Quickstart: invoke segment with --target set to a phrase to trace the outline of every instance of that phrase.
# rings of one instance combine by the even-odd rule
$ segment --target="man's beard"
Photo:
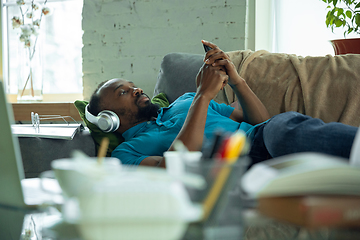
[[[136,99],[135,104],[138,108],[138,109],[137,113],[129,109],[121,108],[120,108],[115,111],[118,115],[121,119],[121,117],[125,117],[129,120],[130,124],[135,125],[141,122],[146,121],[152,120],[152,119],[157,117],[159,112],[160,107],[158,105],[154,104],[149,100],[149,102],[144,106],[139,106],[136,102],[140,99],[141,95],[138,95],[140,96]],[[146,96],[150,99],[146,94],[141,94]]]
[[[149,104],[143,107],[138,106],[139,108],[139,110],[136,117],[138,123],[139,122],[147,120],[150,120],[157,117],[159,112],[160,107],[157,105],[150,102],[152,101],[149,100]],[[144,95],[145,95],[150,99],[145,93]]]

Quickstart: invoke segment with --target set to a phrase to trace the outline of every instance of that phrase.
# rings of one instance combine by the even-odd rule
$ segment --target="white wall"
[[[186,52],[203,54],[203,48],[200,41],[204,39],[214,42],[225,51],[245,49],[246,15],[246,0],[118,0],[85,0],[83,10],[83,71],[84,99],[88,99],[98,84],[103,81],[111,78],[120,77],[134,81],[140,87],[148,94],[152,96],[162,58],[166,54],[170,52]]]

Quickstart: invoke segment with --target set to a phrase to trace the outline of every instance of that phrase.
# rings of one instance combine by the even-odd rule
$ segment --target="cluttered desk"
[[[77,240],[100,239],[181,239],[185,240],[200,239],[260,239],[268,240],[272,239],[317,240],[346,239],[358,239],[360,235],[358,211],[360,203],[359,198],[351,195],[318,195],[314,194],[287,196],[278,195],[282,191],[284,186],[278,186],[273,182],[265,187],[261,187],[248,192],[248,199],[241,192],[237,192],[239,180],[236,176],[242,171],[243,166],[233,167],[229,176],[230,181],[226,182],[211,212],[205,221],[198,221],[206,216],[200,213],[197,203],[201,203],[202,196],[208,196],[212,189],[215,178],[205,180],[209,184],[208,188],[202,188],[204,182],[192,174],[180,180],[187,186],[185,193],[178,181],[172,181],[166,172],[129,169],[113,169],[118,164],[111,159],[104,159],[104,165],[107,176],[111,175],[117,179],[113,174],[119,171],[124,171],[122,181],[103,181],[97,184],[90,194],[83,198],[79,196],[74,198],[74,194],[78,194],[79,186],[84,190],[84,185],[79,181],[75,181],[80,185],[70,183],[63,193],[65,201],[60,208],[53,205],[42,204],[40,208],[23,210],[12,207],[0,207],[0,239],[33,239],[58,239]],[[67,166],[75,164],[86,164],[84,159],[76,162],[55,161],[54,171],[58,171]],[[252,174],[259,170],[255,168],[244,174],[240,185],[247,185]],[[281,160],[292,161],[299,161],[299,159],[312,159],[313,154],[304,154]],[[157,203],[141,207],[139,203],[150,198]],[[127,184],[119,184],[119,182],[133,182],[131,186]],[[98,167],[96,161],[92,159],[93,167]],[[251,194],[260,196],[253,201]],[[270,191],[276,192],[278,196],[271,196]],[[88,168],[93,173],[99,169],[93,168]],[[210,168],[215,172],[222,172],[215,168]],[[325,157],[325,155],[314,155],[318,157]],[[68,175],[64,179],[75,177]],[[98,177],[104,172],[97,172]],[[191,200],[186,198],[187,192]],[[292,166],[287,163],[282,166]],[[292,191],[299,191],[300,187]],[[202,166],[201,170],[207,169]],[[241,159],[246,161],[246,157]],[[275,177],[280,177],[280,173]]]
[[[263,186],[260,178],[254,188],[247,190],[248,197],[244,196],[239,187],[247,189],[254,173],[258,173],[258,165],[243,175],[245,164],[232,166],[228,177],[217,196],[208,216],[200,211],[199,204],[212,200],[214,186],[219,185],[217,178],[224,168],[223,164],[210,166],[206,164],[197,165],[193,160],[184,169],[200,175],[171,176],[161,169],[145,168],[123,168],[116,159],[105,158],[100,166],[96,158],[87,158],[81,154],[71,159],[54,160],[52,165],[63,192],[58,192],[52,187],[43,187],[54,194],[48,194],[46,201],[34,208],[0,206],[0,239],[37,239],[65,239],[69,240],[108,239],[246,239],[330,239],[355,239],[360,235],[357,211],[359,204],[358,197],[318,196],[271,197],[269,191],[281,193],[284,186],[270,185]],[[300,207],[322,211],[327,217],[334,215],[339,221],[323,222],[321,226],[308,225],[318,223],[300,216],[290,219],[294,214],[288,206],[295,210]],[[313,157],[328,157],[323,155],[304,154],[306,155],[294,155],[293,158],[280,159],[282,167],[289,167],[298,164],[301,159],[309,160]],[[351,209],[349,221],[342,220],[333,212],[339,210],[333,207],[335,200]],[[54,198],[60,194],[66,200],[58,205],[54,204]],[[78,173],[90,173],[92,184],[84,180],[84,176]],[[308,205],[312,202],[298,200],[321,199],[320,204]],[[152,205],[140,206],[144,198]],[[246,163],[248,157],[241,157],[237,162]],[[274,179],[281,177],[282,173],[270,176]],[[333,199],[328,206],[324,205],[325,200]],[[278,159],[276,159],[276,169],[280,169]],[[34,186],[38,185],[40,181],[34,180]],[[99,179],[104,176],[108,176],[100,182]],[[352,201],[353,205],[346,203],[347,200]],[[265,178],[269,178],[269,174],[263,174]],[[254,201],[253,196],[261,196]],[[288,163],[295,160],[296,164]],[[343,163],[339,162],[337,168]],[[121,178],[117,175],[121,172]]]

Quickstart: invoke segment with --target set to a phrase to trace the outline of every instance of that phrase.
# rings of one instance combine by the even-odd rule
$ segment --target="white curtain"
[[[272,35],[265,36],[257,35],[256,38],[261,37],[267,41],[267,49],[260,45],[256,46],[256,50],[263,49],[273,52],[295,54],[303,56],[322,56],[328,54],[334,55],[334,51],[329,40],[343,38],[343,33],[342,29],[336,29],[334,34],[331,29],[326,27],[325,20],[327,10],[327,6],[322,0],[267,0],[272,2],[271,7],[267,10],[271,13],[267,16],[267,20],[261,20],[262,16],[260,15],[256,15],[257,23],[266,22],[270,22],[272,25]],[[347,38],[359,36],[353,35]],[[259,8],[259,4],[257,6],[256,12]]]

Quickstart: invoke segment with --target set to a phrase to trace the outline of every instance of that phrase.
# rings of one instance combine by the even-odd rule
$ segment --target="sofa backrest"
[[[200,69],[204,63],[204,55],[199,54],[181,53],[170,53],[165,55],[162,61],[154,91],[154,97],[160,93],[165,93],[169,102],[172,103],[176,99],[183,94],[187,92],[196,92],[196,77]],[[233,103],[228,101],[227,90],[231,88],[227,86],[227,88],[219,92],[217,96],[214,99],[216,102],[229,104]]]
[[[203,63],[203,55],[198,54],[180,53],[168,53],[163,59],[160,68],[156,85],[154,91],[154,97],[160,93],[165,93],[170,103],[183,94],[187,92],[196,92],[196,84],[195,80],[198,72]]]

